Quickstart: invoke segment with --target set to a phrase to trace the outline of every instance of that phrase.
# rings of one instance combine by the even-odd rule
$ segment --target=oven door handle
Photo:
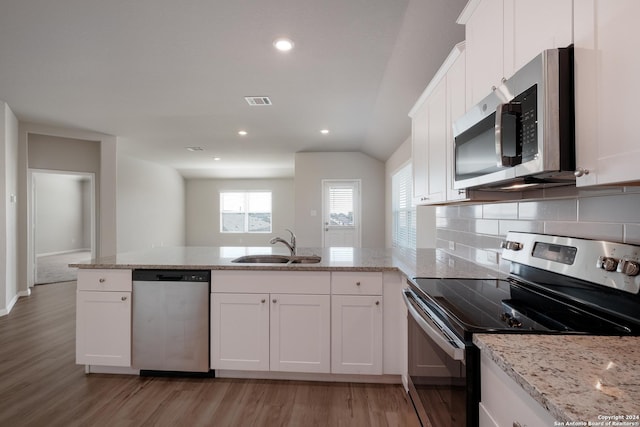
[[[409,299],[407,293],[412,292],[404,289],[402,294],[409,313],[421,328],[445,353],[455,360],[464,361],[465,359],[465,352],[464,345],[460,342],[461,346],[444,336],[443,334],[431,319],[427,319],[418,312]]]

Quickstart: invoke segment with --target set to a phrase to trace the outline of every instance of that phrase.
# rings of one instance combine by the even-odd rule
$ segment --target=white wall
[[[18,120],[6,103],[0,101],[0,226],[4,230],[0,235],[0,316],[8,313],[18,299],[18,262],[17,257],[18,249],[17,228],[18,210],[16,198],[18,194]]]
[[[384,163],[359,152],[322,152],[320,153],[295,153],[295,176],[294,180],[295,202],[295,224],[299,247],[320,247],[322,243],[322,179],[361,179],[362,221],[362,247],[384,247],[385,241],[385,170]],[[313,217],[312,212],[317,213]]]
[[[90,233],[90,193],[85,192],[85,182],[89,182],[88,178],[76,175],[49,173],[35,173],[33,177],[35,188],[36,216],[36,229],[35,250],[36,255],[59,253],[91,248],[90,243],[90,236],[85,236],[85,232]],[[86,227],[85,218],[89,221],[89,227]],[[89,203],[84,199],[89,197]],[[85,209],[89,210],[88,214]]]
[[[287,227],[297,233],[301,231],[294,228],[294,202],[293,179],[189,179],[186,185],[187,201],[186,205],[187,219],[187,245],[192,246],[269,246],[269,240],[278,235],[288,239]],[[219,191],[235,191],[259,190],[272,191],[272,234],[254,233],[220,233],[219,212]],[[302,246],[298,241],[298,247]]]
[[[174,169],[162,165],[122,155],[118,155],[117,202],[117,248],[119,253],[147,249],[159,246],[183,246],[185,242],[185,183],[183,177]]]
[[[31,220],[29,203],[30,187],[28,171],[29,167],[79,172],[91,172],[95,173],[96,191],[96,248],[98,256],[107,256],[116,254],[116,175],[117,163],[116,159],[117,137],[95,132],[24,122],[20,122],[18,132],[18,254],[18,272],[19,294],[29,295],[28,287],[34,284],[33,270],[31,266],[32,238],[29,225]]]

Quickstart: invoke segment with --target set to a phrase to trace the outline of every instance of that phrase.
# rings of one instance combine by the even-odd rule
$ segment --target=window
[[[270,233],[272,230],[272,193],[268,191],[252,191],[248,192],[220,192],[220,233]]]
[[[413,189],[412,182],[412,171],[411,164],[407,164],[392,176],[392,243],[393,247],[401,247],[416,248],[416,208],[413,203],[412,196]]]
[[[329,221],[331,226],[354,226],[354,210],[353,206],[354,192],[353,186],[346,186],[342,187],[338,186],[331,186],[329,189]]]

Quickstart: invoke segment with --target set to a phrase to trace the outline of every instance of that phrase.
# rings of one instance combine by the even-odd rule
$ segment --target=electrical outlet
[[[486,258],[488,262],[494,264],[498,264],[498,253],[496,252],[490,251],[486,251]]]
[[[453,241],[449,241],[449,250],[454,251],[455,251],[455,242]]]

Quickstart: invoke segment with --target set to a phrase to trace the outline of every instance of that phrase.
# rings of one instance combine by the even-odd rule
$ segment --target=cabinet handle
[[[126,296],[122,296],[121,299],[122,301],[126,301],[127,299],[127,297]]]
[[[578,167],[574,172],[574,176],[578,178],[589,174],[589,170],[581,167]]]
[[[361,286],[361,282],[357,281],[359,282],[356,282],[356,286]]]
[[[273,299],[272,301],[273,303],[277,303],[277,299]]]
[[[518,421],[514,421],[512,425],[514,427],[523,427]],[[526,427],[526,426],[527,425],[523,426]]]
[[[99,283],[103,283],[107,280],[105,278],[99,278]]]
[[[377,307],[378,306],[380,305],[380,301],[376,301],[375,303]]]
[[[266,299],[262,299],[261,302],[261,303],[265,303],[266,301]]]

